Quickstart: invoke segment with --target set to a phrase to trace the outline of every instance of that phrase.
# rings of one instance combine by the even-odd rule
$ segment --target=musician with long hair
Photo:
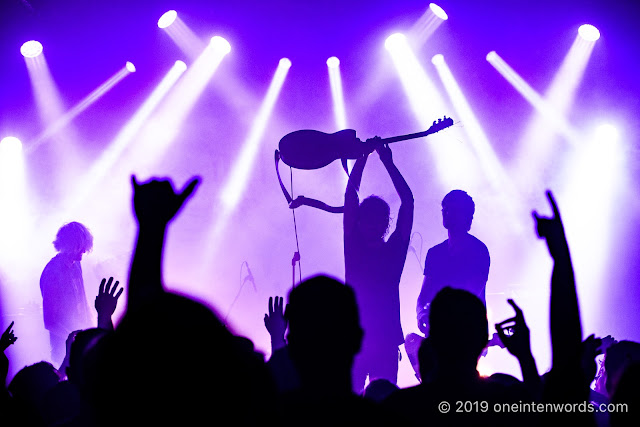
[[[346,189],[343,220],[344,232],[345,273],[346,283],[354,288],[360,312],[364,335],[362,349],[356,359],[353,371],[354,392],[361,393],[364,388],[367,376],[369,380],[384,379],[397,384],[399,347],[404,341],[400,318],[399,285],[407,254],[413,221],[414,202],[412,192],[393,161],[391,149],[385,144],[378,144],[376,150],[392,181],[401,201],[395,228],[387,240],[385,240],[390,224],[390,206],[378,196],[369,196],[361,202],[358,194],[363,172],[369,153],[357,159],[350,175]]]
[[[84,253],[91,251],[93,244],[93,237],[90,231],[82,224],[78,222],[71,222],[62,226],[58,231],[53,245],[58,252],[48,263],[41,274],[40,285],[43,302],[44,325],[50,334],[51,351],[52,363],[57,364],[62,362],[66,350],[65,343],[68,336],[71,332],[92,326],[89,306],[86,297],[82,273],[81,262]]]

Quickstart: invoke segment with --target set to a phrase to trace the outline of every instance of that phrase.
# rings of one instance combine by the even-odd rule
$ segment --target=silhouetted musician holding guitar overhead
[[[364,335],[362,349],[356,358],[353,370],[353,388],[358,394],[363,390],[368,374],[370,380],[384,378],[396,384],[398,369],[398,348],[404,341],[400,318],[399,285],[407,254],[413,221],[414,201],[410,188],[393,162],[391,149],[377,137],[370,141],[376,150],[392,181],[401,201],[395,229],[389,238],[385,241],[390,219],[390,207],[384,200],[376,196],[369,196],[360,203],[358,192],[363,172],[370,150],[357,159],[350,175],[346,189],[343,220],[344,230],[345,272],[346,283],[355,289]]]
[[[490,257],[488,249],[484,243],[469,233],[475,210],[475,205],[472,198],[465,192],[461,190],[453,190],[444,197],[442,204],[443,227],[448,230],[448,239],[441,243],[429,249],[425,262],[424,279],[417,303],[418,328],[428,336],[428,321],[429,305],[436,293],[446,286],[466,290],[479,297],[486,306],[485,290],[490,266]]]

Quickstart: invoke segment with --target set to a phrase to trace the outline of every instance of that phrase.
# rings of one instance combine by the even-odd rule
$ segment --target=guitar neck
[[[418,138],[430,135],[453,125],[453,120],[445,116],[444,120],[441,120],[436,123],[435,121],[432,126],[427,130],[410,134],[403,135],[392,137],[382,139],[380,142],[387,144],[400,141],[411,139]]]
[[[425,130],[427,131],[418,132],[410,134],[402,135],[393,137],[383,138],[380,142],[388,144],[389,143],[391,143],[405,140],[417,138],[427,136],[433,133],[435,133],[434,132],[430,130]]]

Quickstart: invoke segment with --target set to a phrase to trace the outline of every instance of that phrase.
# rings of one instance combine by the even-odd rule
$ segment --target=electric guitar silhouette
[[[363,142],[356,137],[356,131],[352,129],[346,129],[331,134],[315,130],[304,129],[292,132],[284,136],[279,143],[279,149],[275,150],[275,163],[277,175],[283,192],[291,210],[303,205],[315,207],[333,213],[339,213],[343,212],[343,207],[331,207],[317,200],[300,196],[295,200],[290,196],[280,176],[278,166],[280,160],[292,168],[307,170],[318,169],[328,165],[334,161],[340,159],[345,170],[347,173],[347,159],[356,159],[367,153],[373,151],[378,144],[385,144],[427,136],[449,127],[453,125],[453,120],[445,116],[437,121],[426,131],[386,138],[373,138]]]
[[[294,168],[308,170],[321,168],[338,159],[357,159],[370,150],[373,139],[363,142],[356,137],[356,131],[352,129],[346,129],[331,134],[309,129],[292,132],[284,136],[279,143],[279,151],[281,160],[286,164]],[[376,144],[385,144],[427,136],[453,125],[453,119],[445,117],[440,119],[425,131],[416,133],[380,139],[376,140]]]

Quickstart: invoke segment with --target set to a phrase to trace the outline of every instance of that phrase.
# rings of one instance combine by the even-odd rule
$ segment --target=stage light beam
[[[567,239],[572,243],[572,255],[575,259],[576,271],[582,272],[581,281],[581,302],[586,312],[593,313],[585,327],[592,331],[607,315],[601,311],[601,303],[606,294],[611,292],[607,278],[607,266],[611,265],[612,254],[616,254],[615,244],[618,234],[625,231],[621,228],[620,213],[621,207],[628,204],[623,195],[628,188],[629,176],[625,145],[620,139],[617,129],[610,124],[602,124],[593,131],[590,138],[585,138],[581,146],[574,147],[569,156],[565,174],[557,177],[557,186],[560,190],[560,197],[566,202],[562,212],[566,228]]]
[[[284,57],[279,62],[267,92],[248,135],[220,193],[221,204],[222,208],[210,232],[208,254],[212,255],[217,249],[217,244],[220,240],[220,235],[225,228],[236,207],[245,193],[248,182],[255,163],[266,127],[291,65],[291,61]]]
[[[25,264],[23,260],[27,257],[26,244],[29,240],[31,227],[29,223],[28,194],[26,180],[24,156],[22,142],[17,137],[9,136],[0,140],[0,207],[0,233],[2,237],[0,244],[0,257],[5,265],[13,265],[10,274],[15,275],[20,273]]]
[[[160,82],[123,128],[119,132],[100,157],[91,167],[84,180],[79,180],[80,186],[70,197],[69,201],[65,203],[66,212],[65,216],[69,216],[79,208],[117,163],[122,154],[139,132],[149,117],[186,69],[186,65],[181,61],[176,61]]]
[[[267,123],[285,80],[291,63],[288,59],[279,63],[267,93],[258,113],[250,132],[236,161],[225,186],[222,191],[221,196],[224,206],[228,209],[234,209],[245,190],[247,181],[251,170]]]
[[[206,42],[199,38],[178,15],[174,9],[165,13],[158,22],[158,27],[164,31],[190,60],[195,60],[206,46]]]
[[[27,151],[32,152],[38,148],[41,144],[45,142],[70,123],[80,114],[96,102],[119,82],[136,70],[131,71],[132,63],[127,62],[126,65],[98,87],[77,104],[52,123],[43,131],[29,143]]]
[[[167,149],[179,133],[183,124],[189,115],[226,55],[230,52],[231,48],[229,42],[220,36],[215,36],[191,65],[146,123],[142,129],[127,160],[135,161],[135,166],[137,173],[144,175],[148,169],[153,167],[164,155]],[[179,62],[175,65],[183,67],[185,63]]]
[[[448,16],[442,8],[434,3],[430,3],[429,6],[419,19],[415,23],[407,33],[413,47],[420,48],[434,33],[437,29],[444,21],[448,20]]]
[[[331,57],[327,61],[331,92],[332,96],[335,121],[337,130],[347,129],[346,112],[344,102],[342,83],[339,65],[339,60],[335,57]]]
[[[505,207],[505,212],[509,213],[512,227],[520,231],[521,213],[516,209],[517,193],[484,131],[445,60],[442,54],[433,55],[432,61],[455,109],[457,117],[465,124],[464,128],[480,166],[487,180],[494,192],[498,196]]]
[[[43,127],[47,129],[62,120],[67,110],[63,97],[48,66],[46,56],[43,52],[35,57],[23,57],[28,73],[32,92]],[[66,125],[51,136],[51,141],[43,155],[49,157],[46,161],[56,165],[56,167],[61,173],[56,174],[54,182],[50,182],[51,194],[63,194],[68,187],[73,184],[73,176],[79,173],[82,163],[79,153],[81,150],[80,139],[74,126]]]
[[[579,143],[580,140],[578,134],[562,115],[558,114],[552,106],[536,91],[511,67],[493,50],[487,54],[486,59],[526,100],[541,114],[547,119],[549,123],[569,141],[572,143]]]
[[[539,165],[548,163],[548,159],[553,156],[558,147],[556,143],[558,133],[570,144],[579,144],[580,140],[565,118],[574,102],[576,93],[581,82],[596,41],[588,41],[584,37],[583,32],[589,34],[590,27],[583,28],[579,32],[548,87],[542,97],[536,97],[534,106],[537,111],[530,120],[518,144],[519,151],[516,157],[516,168],[523,183],[532,183],[537,186],[535,176],[538,172]],[[497,56],[490,61],[499,61]]]
[[[385,47],[389,52],[419,126],[425,130],[429,128],[435,119],[444,116],[453,117],[449,108],[413,52],[406,37],[399,32],[388,37],[385,42]],[[473,188],[473,183],[477,181],[474,176],[475,171],[474,160],[468,148],[461,144],[453,143],[445,138],[446,133],[437,133],[430,136],[431,142],[426,145],[435,157],[434,163],[443,188]]]

